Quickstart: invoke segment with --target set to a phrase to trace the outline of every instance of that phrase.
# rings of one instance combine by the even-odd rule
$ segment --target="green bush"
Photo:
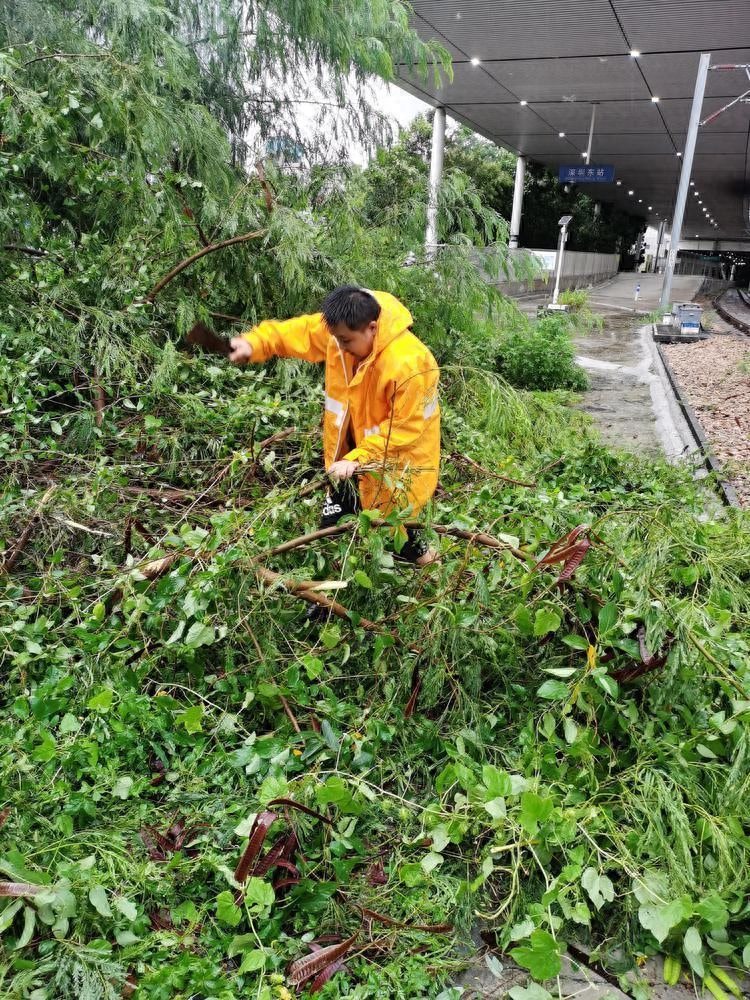
[[[575,355],[570,336],[570,322],[562,316],[547,316],[525,327],[515,329],[504,338],[496,364],[496,370],[513,386],[524,389],[548,391],[556,389],[567,389],[581,392],[588,387],[588,380],[583,370],[575,364]]]
[[[570,310],[577,311],[588,307],[589,301],[588,293],[584,290],[566,290],[559,294],[558,301],[561,305],[567,305]]]

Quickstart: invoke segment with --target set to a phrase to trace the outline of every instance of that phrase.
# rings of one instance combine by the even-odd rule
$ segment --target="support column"
[[[446,118],[445,107],[436,107],[433,123],[431,157],[425,242],[426,254],[429,260],[435,257],[437,249],[437,230],[438,200],[439,190],[442,178],[444,153]]]
[[[517,249],[519,245],[520,227],[522,217],[522,213],[526,164],[526,157],[519,154],[516,164],[515,179],[512,210],[510,226],[509,249]]]
[[[592,147],[597,105],[594,103],[592,106],[590,124],[590,128],[586,153],[585,154],[586,164],[590,166],[591,160]]]
[[[686,142],[682,158],[682,166],[672,225],[671,245],[667,259],[659,307],[664,310],[671,304],[672,280],[680,242],[695,148],[708,71],[711,57],[711,53],[702,53],[700,57]]]
[[[665,230],[666,220],[662,219],[658,227],[656,248],[652,273],[658,273],[659,257],[660,252]]]

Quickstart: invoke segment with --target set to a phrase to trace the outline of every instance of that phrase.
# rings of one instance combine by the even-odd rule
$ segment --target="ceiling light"
[[[617,186],[621,186],[622,185],[622,181],[621,180],[617,180],[616,183]]]
[[[651,98],[651,102],[654,103],[658,103],[660,99],[658,96],[652,96]]]
[[[703,204],[701,199],[699,199],[698,204],[701,205]]]
[[[652,211],[652,206],[648,206],[648,210],[651,211]]]
[[[565,132],[562,131],[558,133],[558,134],[560,138],[564,138],[565,136]]]
[[[640,50],[632,49],[630,51],[630,56],[634,58],[638,58],[641,54]]]
[[[638,203],[641,204],[643,200],[642,199],[638,199]]]
[[[691,180],[690,183],[691,188],[694,184],[695,182]]]
[[[476,66],[480,65],[480,59],[476,57],[472,57],[474,58],[471,58],[471,65]]]
[[[581,154],[584,159],[587,159],[588,157],[588,153],[585,151],[584,150]]]
[[[635,195],[634,194],[634,190],[632,190],[632,189],[628,191],[628,194],[631,196]]]
[[[526,100],[522,100],[519,102],[521,106],[527,106],[527,102],[528,103]]]
[[[677,158],[682,157],[682,152],[678,151],[676,154]]]

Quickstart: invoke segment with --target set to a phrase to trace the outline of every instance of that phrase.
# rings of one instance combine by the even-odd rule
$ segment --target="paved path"
[[[661,275],[622,273],[610,281],[589,290],[591,307],[604,318],[604,327],[574,338],[578,362],[587,372],[591,384],[578,406],[595,420],[604,441],[612,447],[655,457],[664,455],[673,460],[694,449],[694,442],[675,401],[650,335],[650,326],[644,326],[644,316],[656,309],[661,291]],[[690,301],[698,292],[703,278],[691,276],[676,276],[673,285],[673,301]],[[548,300],[548,294],[520,298],[517,305],[528,315],[535,314],[538,306]],[[634,290],[637,283],[641,286],[638,303],[638,313],[634,311]]]

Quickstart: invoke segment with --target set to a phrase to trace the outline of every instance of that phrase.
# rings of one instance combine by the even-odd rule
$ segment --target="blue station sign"
[[[559,178],[560,182],[577,183],[611,183],[615,176],[615,169],[613,165],[572,165],[559,167]]]

